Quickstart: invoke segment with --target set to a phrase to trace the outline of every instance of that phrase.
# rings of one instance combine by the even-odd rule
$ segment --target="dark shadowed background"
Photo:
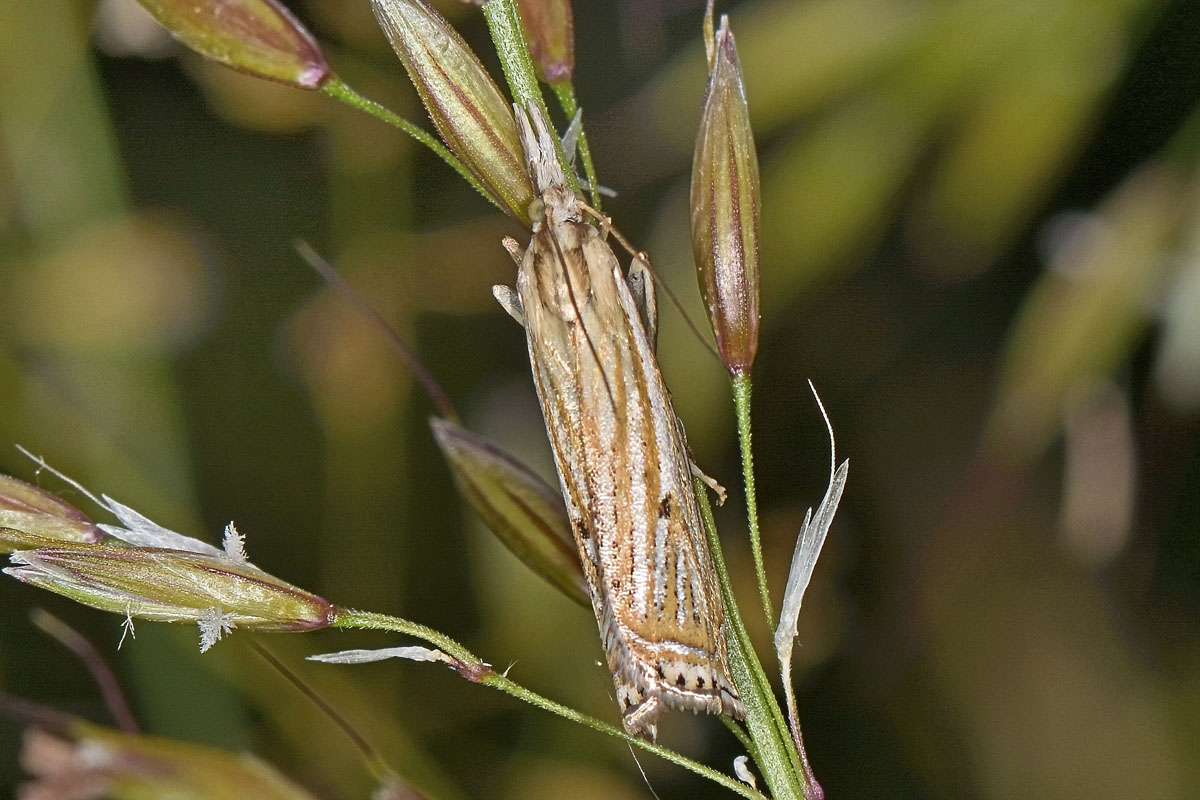
[[[1188,0],[763,0],[726,4],[742,60],[763,175],[763,333],[755,375],[755,451],[770,577],[780,592],[804,509],[819,502],[828,476],[828,441],[805,379],[817,385],[850,468],[848,488],[802,611],[796,669],[802,722],[815,771],[830,798],[1193,797],[1200,795],[1200,167],[1200,12]],[[0,7],[0,471],[34,480],[14,443],[171,528],[215,541],[230,518],[247,537],[251,559],[270,572],[345,605],[402,615],[451,634],[522,683],[610,721],[618,719],[592,618],[524,569],[460,503],[426,424],[433,409],[379,334],[305,267],[291,243],[301,237],[329,257],[420,353],[473,429],[498,440],[553,479],[520,329],[493,302],[490,285],[515,278],[499,238],[521,233],[436,159],[396,132],[325,97],[256,81],[179,50],[120,1],[10,0]],[[194,628],[143,623],[119,652],[120,621],[3,578],[0,588],[0,684],[6,692],[107,722],[86,670],[28,623],[30,608],[49,608],[109,653],[145,727],[162,735],[255,751],[326,799],[366,797],[371,779],[345,737],[234,635],[201,657]],[[464,681],[439,666],[394,661],[349,668],[302,662],[306,653],[406,643],[391,635],[329,632],[258,637],[367,734],[403,776],[435,798],[606,798],[651,796],[626,746]],[[702,320],[688,242],[687,184],[704,79],[699,1],[588,0],[576,4],[577,92],[616,226],[646,250],[695,320]],[[765,656],[769,640],[753,593],[728,380],[671,308],[663,308],[660,360],[700,464],[732,490],[718,522]],[[416,121],[424,115],[364,0],[292,1],[347,82]],[[716,721],[672,714],[660,726],[666,743],[726,770],[739,748]],[[719,796],[717,788],[648,755],[638,756],[659,797]],[[20,725],[0,720],[0,786],[17,784]],[[438,3],[494,67],[477,8]],[[40,482],[92,514],[81,496],[45,475]]]

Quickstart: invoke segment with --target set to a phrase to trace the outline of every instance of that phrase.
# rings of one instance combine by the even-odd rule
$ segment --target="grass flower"
[[[13,533],[31,534],[50,543],[57,541],[95,543],[104,537],[104,532],[80,511],[49,492],[7,475],[0,475],[0,529],[13,529]],[[0,535],[0,552],[10,552],[15,542],[11,535]]]
[[[759,241],[760,177],[742,76],[733,36],[724,16],[710,46],[710,71],[694,155],[691,189],[691,227],[693,252],[705,306],[723,363],[732,374],[749,374],[756,354],[759,325]]]
[[[138,0],[141,4],[182,43],[205,56],[252,75],[304,89],[319,89],[332,73],[319,44],[285,6],[275,0],[222,0],[218,2],[198,2],[194,0]]]
[[[450,466],[460,491],[491,530],[511,552],[535,572],[576,602],[590,608],[586,586],[570,529],[570,522],[560,494],[522,464],[487,440],[446,420],[434,419],[430,422],[437,443]]]
[[[436,11],[420,0],[371,0],[376,17],[407,72],[441,138],[499,206],[526,226],[530,225],[529,208],[534,196],[526,173],[516,125],[509,102],[459,34]]]
[[[239,627],[267,631],[306,631],[327,627],[335,621],[339,610],[325,599],[280,580],[251,565],[237,562],[223,555],[215,556],[180,550],[100,544],[77,544],[11,552],[7,575],[89,606],[133,618],[170,622],[195,622],[201,630],[201,651],[206,651],[227,632]]]

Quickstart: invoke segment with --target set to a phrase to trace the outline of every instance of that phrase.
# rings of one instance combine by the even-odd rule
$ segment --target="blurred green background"
[[[780,591],[804,509],[821,499],[829,446],[805,379],[816,382],[851,468],[848,489],[805,604],[796,659],[802,721],[815,772],[831,798],[1200,797],[1200,77],[1200,7],[1188,0],[762,0],[724,4],[739,45],[763,171],[763,335],[755,382],[755,447],[770,577]],[[495,305],[488,287],[515,276],[499,238],[521,233],[412,141],[332,100],[250,79],[179,50],[127,1],[9,0],[0,6],[0,471],[33,479],[14,443],[171,528],[212,539],[234,518],[262,568],[346,605],[399,614],[453,634],[523,684],[609,720],[617,719],[591,616],[530,575],[461,506],[425,423],[432,408],[378,334],[304,267],[291,242],[302,237],[329,257],[419,351],[468,422],[553,476],[520,331]],[[118,654],[119,621],[4,579],[0,592],[0,687],[59,709],[106,721],[96,689],[79,663],[29,625],[28,610],[48,607],[109,652],[145,726],[160,734],[256,752],[327,799],[366,797],[371,780],[345,738],[234,635],[201,658],[194,629],[143,623]],[[397,644],[396,637],[333,632],[260,638],[365,732],[412,785],[438,798],[650,797],[627,748],[426,664],[388,662],[354,668],[303,663],[305,653]],[[694,319],[702,319],[687,243],[687,181],[704,77],[699,1],[590,0],[576,5],[577,92],[616,226],[649,252]],[[724,372],[666,307],[659,356],[700,464],[732,490],[719,519],[750,623],[759,623],[745,542],[731,404]],[[293,2],[348,83],[415,120],[424,115],[363,0]],[[716,721],[673,714],[660,726],[666,743],[727,770],[738,745]],[[649,756],[638,758],[659,797],[717,796],[717,789]],[[20,726],[0,722],[0,786],[17,784]],[[477,9],[438,3],[494,67]]]

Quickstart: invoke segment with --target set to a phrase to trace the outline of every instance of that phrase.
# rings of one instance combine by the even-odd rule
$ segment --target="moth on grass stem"
[[[516,289],[495,287],[496,298],[525,327],[532,369],[567,507],[626,730],[654,740],[659,714],[666,708],[744,717],[744,709],[730,676],[722,600],[692,486],[690,459],[642,319],[653,318],[638,308],[615,254],[595,227],[584,221],[580,200],[567,184],[548,124],[537,109],[515,111],[529,171],[536,193],[532,242],[524,251],[511,238],[504,243],[519,265]]]

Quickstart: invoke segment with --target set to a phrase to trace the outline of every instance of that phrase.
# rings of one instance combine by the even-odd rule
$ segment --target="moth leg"
[[[657,727],[657,719],[661,711],[659,698],[653,695],[645,698],[640,704],[631,706],[623,713],[622,724],[627,731],[633,734],[643,736],[653,743],[656,739]]]
[[[690,470],[693,476],[698,479],[717,495],[718,505],[723,505],[727,498],[727,492],[723,486],[713,478],[702,471],[695,461],[693,454],[687,441],[686,433],[681,420],[676,416],[676,426],[687,456]]]
[[[647,253],[636,249],[612,224],[612,219],[581,200],[577,200],[578,207],[597,220],[602,238],[606,238],[610,234],[632,256],[626,280],[632,294],[652,349],[656,349],[658,316],[656,292],[653,274]]]
[[[701,468],[689,458],[689,464],[692,475],[700,481],[717,495],[718,505],[723,505],[727,498],[727,491],[722,485],[713,478],[702,471]]]
[[[652,350],[656,350],[657,338],[658,313],[655,287],[647,258],[643,252],[635,256],[630,264],[626,281],[632,295]]]
[[[504,310],[523,327],[525,326],[525,318],[519,295],[513,288],[499,284],[492,287],[493,294],[496,299]]]
[[[632,244],[613,226],[611,218],[581,200],[576,199],[579,209],[594,218],[599,224],[601,235],[606,238],[610,233],[626,251],[636,258],[644,256],[642,252],[634,248]]]
[[[579,209],[596,220],[599,226],[602,238],[606,238],[610,232],[614,233],[619,242],[628,249],[625,239],[617,233],[613,227],[611,217],[594,208],[581,199],[575,199]]]
[[[524,258],[524,251],[516,240],[511,237],[505,237],[502,241],[502,245],[509,254],[518,267],[520,267]]]

